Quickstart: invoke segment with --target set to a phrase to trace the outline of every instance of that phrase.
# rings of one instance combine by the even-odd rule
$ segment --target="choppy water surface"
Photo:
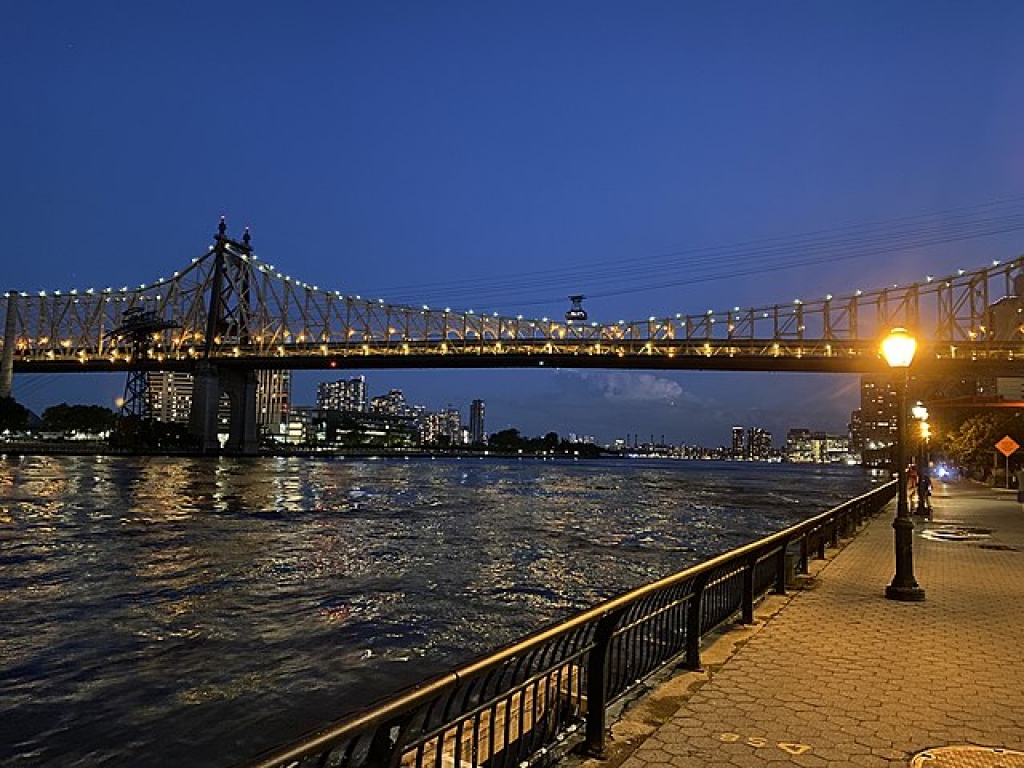
[[[226,766],[292,738],[400,687],[518,637],[589,605],[796,522],[867,490],[871,480],[859,470],[783,465],[602,460],[585,462],[483,459],[346,460],[65,457],[6,458],[0,464],[0,764],[35,766],[162,765]]]

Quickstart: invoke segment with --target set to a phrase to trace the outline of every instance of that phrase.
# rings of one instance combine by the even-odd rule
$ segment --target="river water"
[[[600,601],[796,522],[867,490],[872,480],[858,468],[610,459],[586,461],[477,458],[359,460],[287,458],[234,459],[89,457],[0,457],[0,764],[32,766],[228,766],[288,740],[419,679],[435,674]]]

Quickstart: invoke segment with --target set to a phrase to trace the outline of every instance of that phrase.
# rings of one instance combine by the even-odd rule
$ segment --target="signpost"
[[[1004,455],[1006,462],[1006,488],[1010,489],[1009,457],[1021,447],[1011,436],[1006,435],[995,444],[995,448]]]

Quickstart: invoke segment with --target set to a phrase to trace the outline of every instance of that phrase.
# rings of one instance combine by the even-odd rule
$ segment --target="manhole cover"
[[[927,750],[914,756],[911,761],[911,768],[1024,768],[1024,753],[1014,750],[975,746],[950,746]]]

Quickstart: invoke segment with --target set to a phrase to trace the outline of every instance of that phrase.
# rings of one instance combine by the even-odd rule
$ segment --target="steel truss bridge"
[[[9,291],[0,301],[5,321],[0,355],[0,395],[10,395],[13,374],[148,370],[186,371],[207,378],[211,399],[218,388],[236,396],[227,379],[262,369],[554,367],[870,373],[885,369],[877,351],[879,339],[893,327],[905,327],[917,335],[920,344],[915,368],[939,375],[1019,375],[1024,369],[1024,257],[918,283],[807,301],[613,323],[529,318],[389,304],[383,300],[369,300],[292,279],[253,254],[248,232],[239,240],[228,237],[223,219],[208,252],[174,275],[143,286],[30,293]]]

